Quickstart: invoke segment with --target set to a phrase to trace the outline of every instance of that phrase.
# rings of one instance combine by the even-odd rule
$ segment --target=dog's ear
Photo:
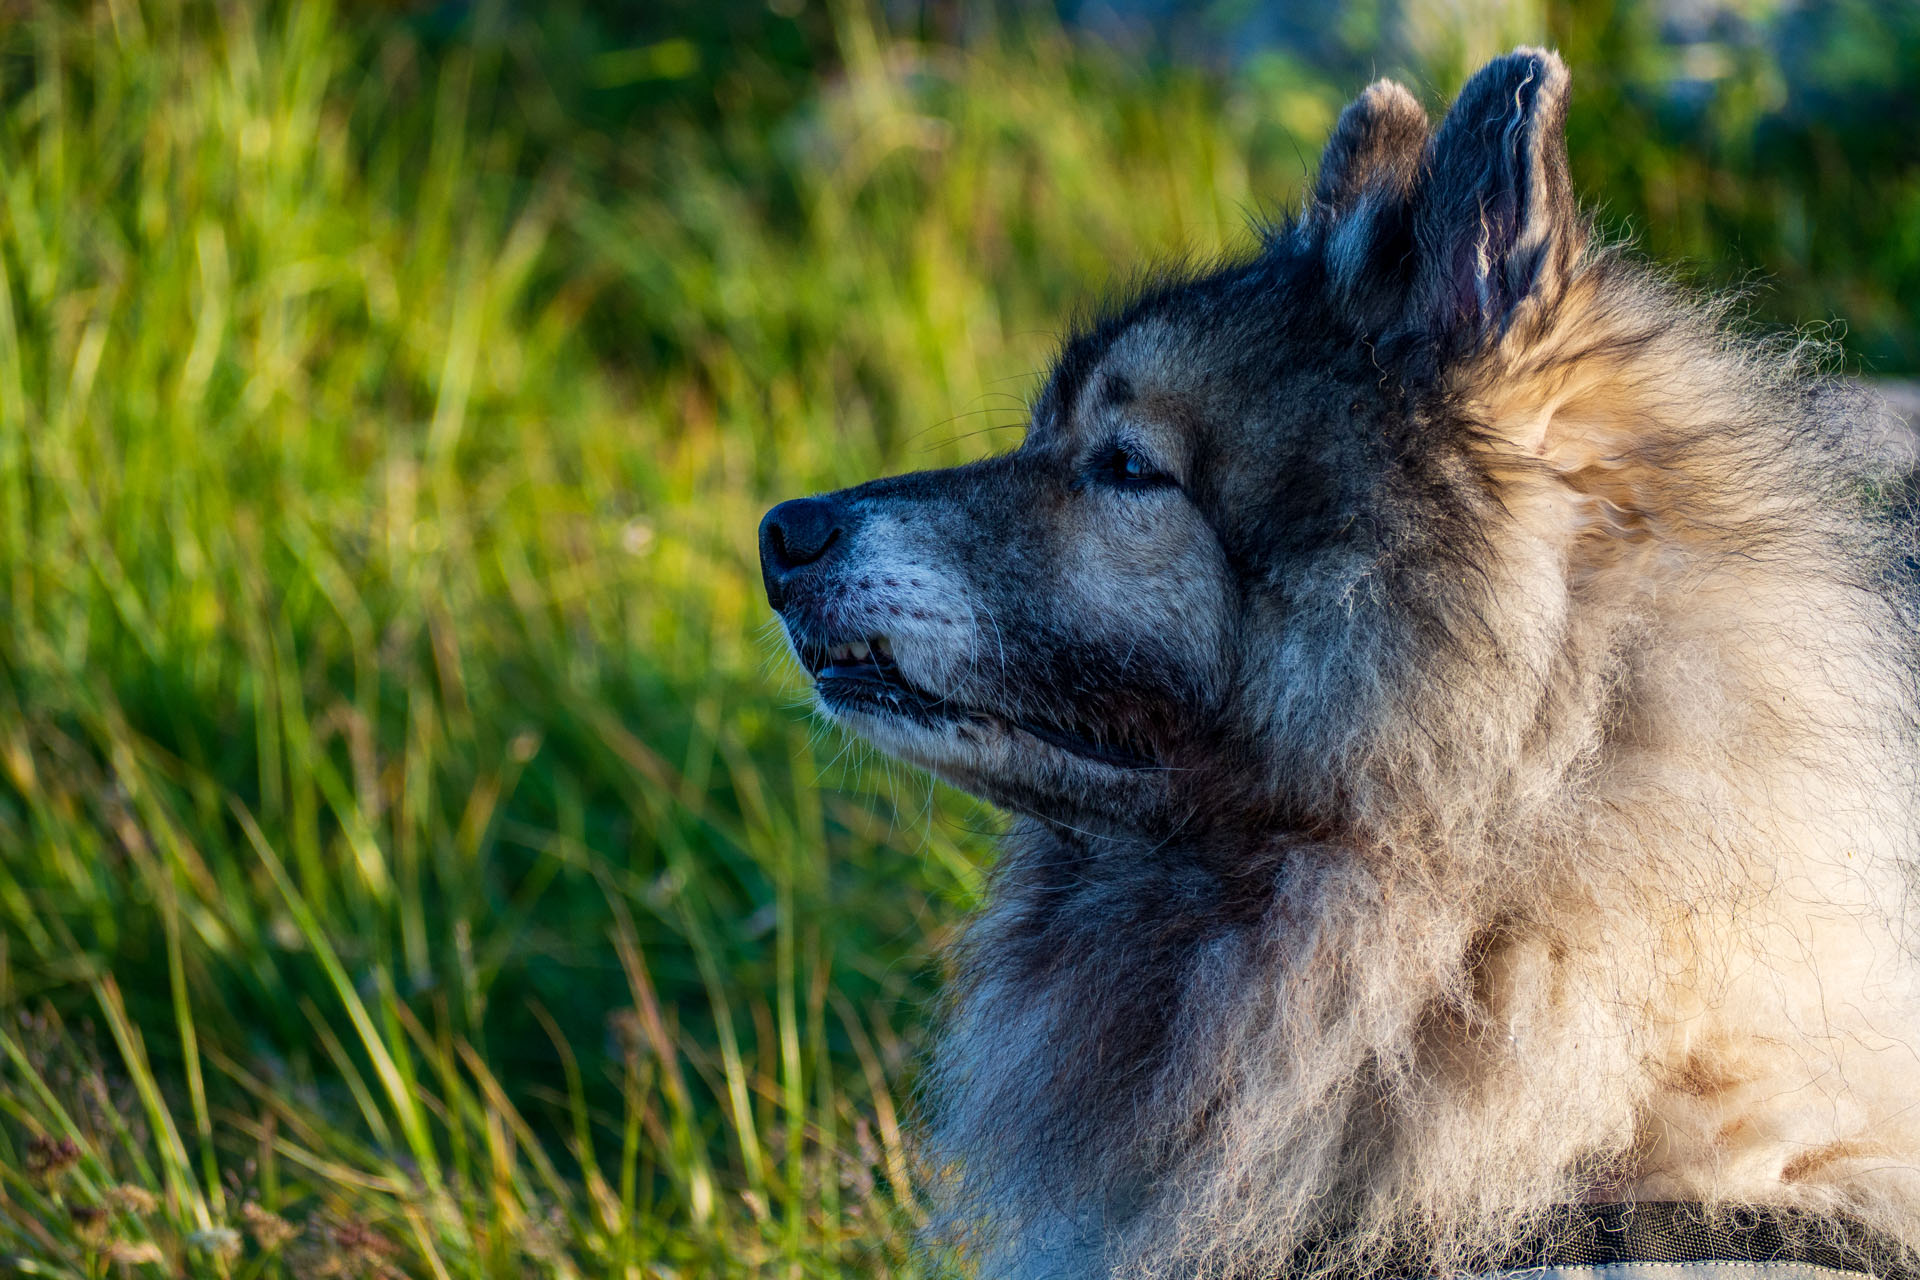
[[[1580,250],[1583,234],[1568,174],[1564,128],[1569,76],[1557,54],[1525,47],[1489,63],[1467,82],[1437,131],[1415,201],[1414,229],[1420,257],[1418,300],[1432,329],[1473,346],[1504,334],[1525,302],[1557,296]]]
[[[1351,211],[1370,188],[1398,199],[1406,197],[1418,172],[1429,134],[1428,117],[1409,91],[1394,81],[1382,79],[1371,85],[1345,108],[1324,150],[1307,218],[1325,224],[1335,222]]]
[[[1320,248],[1338,293],[1356,320],[1371,330],[1388,323],[1405,305],[1406,264],[1410,261],[1409,197],[1421,172],[1430,132],[1428,117],[1410,92],[1394,81],[1380,80],[1368,87],[1343,112],[1324,151],[1314,191],[1299,225],[1302,236]]]

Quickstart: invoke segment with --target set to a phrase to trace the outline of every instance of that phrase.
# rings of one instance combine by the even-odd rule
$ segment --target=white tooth
[[[864,661],[868,659],[870,652],[869,646],[864,642],[854,642],[850,647],[853,659],[859,661]]]
[[[851,646],[844,644],[831,646],[829,656],[831,661],[836,662],[851,660]]]
[[[884,636],[874,638],[872,644],[875,651],[884,658],[891,660],[893,656],[890,639]]]

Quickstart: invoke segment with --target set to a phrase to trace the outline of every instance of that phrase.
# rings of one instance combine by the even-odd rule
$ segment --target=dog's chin
[[[881,750],[989,802],[1042,819],[1108,828],[1150,825],[1152,815],[1164,808],[1166,772],[1152,759],[1132,749],[1108,745],[1087,734],[1026,721],[988,709],[962,706],[898,688],[850,687],[830,678],[815,683],[819,710],[831,720],[867,739]]]

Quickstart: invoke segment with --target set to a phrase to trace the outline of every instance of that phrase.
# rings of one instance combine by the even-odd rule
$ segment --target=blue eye
[[[1171,478],[1156,468],[1143,456],[1125,445],[1114,445],[1097,461],[1093,470],[1093,478],[1100,482],[1120,487],[1146,487],[1173,483]]]

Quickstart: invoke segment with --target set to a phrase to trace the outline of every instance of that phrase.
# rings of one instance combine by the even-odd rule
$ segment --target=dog
[[[927,1080],[923,1153],[940,1203],[929,1238],[989,1276],[1424,1276],[1625,1258],[1815,1264],[1894,1275],[1920,1243],[1920,975],[1911,898],[1920,857],[1920,702],[1906,537],[1866,403],[1823,372],[1818,343],[1748,332],[1727,302],[1695,296],[1600,237],[1576,204],[1562,136],[1570,76],[1555,53],[1524,48],[1479,70],[1436,126],[1401,85],[1374,83],[1339,118],[1304,206],[1233,261],[1153,278],[1066,339],[1014,452],[778,505],[759,531],[766,590],[828,720],[1013,814],[987,904],[951,954],[951,991]]]

